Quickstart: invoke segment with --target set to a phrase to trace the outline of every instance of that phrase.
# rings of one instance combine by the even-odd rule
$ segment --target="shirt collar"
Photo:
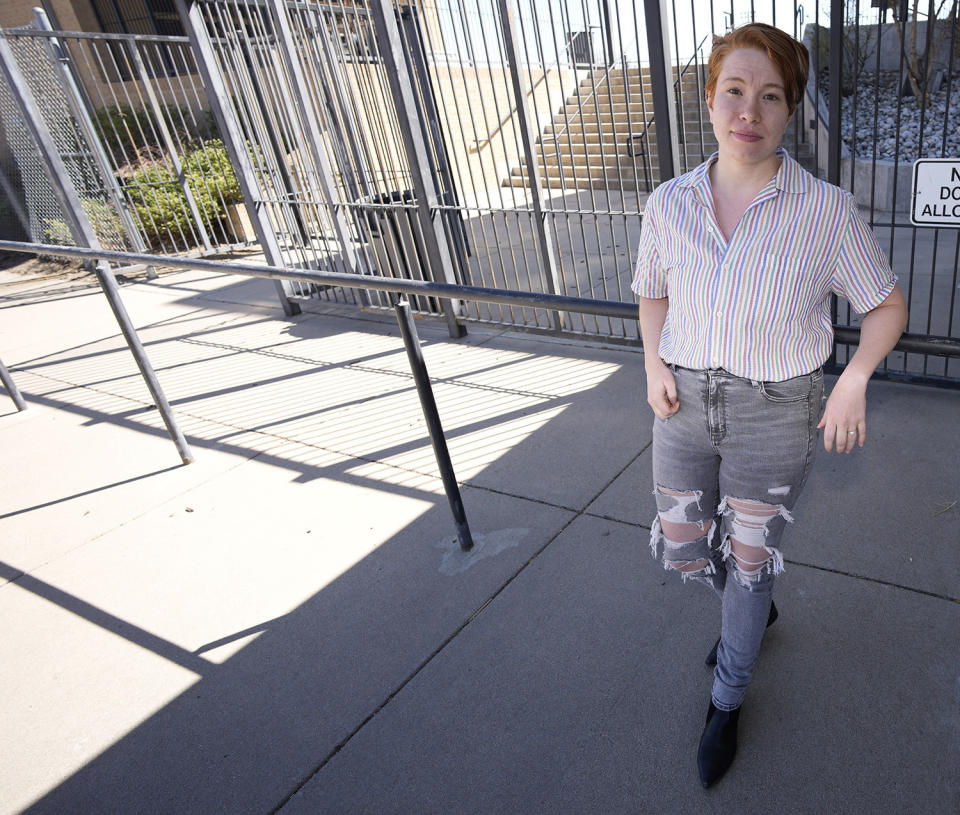
[[[807,185],[802,167],[794,160],[790,156],[783,147],[778,147],[776,153],[781,160],[781,164],[776,176],[763,190],[766,191],[772,186],[783,193],[800,194],[807,192]],[[682,186],[694,189],[699,188],[705,193],[709,186],[709,170],[718,157],[718,152],[714,152],[705,162],[693,170],[679,183]]]

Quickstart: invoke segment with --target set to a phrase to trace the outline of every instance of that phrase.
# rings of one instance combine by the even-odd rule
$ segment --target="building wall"
[[[56,16],[62,30],[81,31],[96,31],[100,29],[88,0],[50,0],[50,4]],[[43,5],[37,0],[4,0],[0,5],[0,27],[6,28],[23,26],[33,23],[33,8]]]

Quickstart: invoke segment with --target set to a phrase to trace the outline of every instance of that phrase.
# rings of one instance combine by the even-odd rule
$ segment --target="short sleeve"
[[[897,279],[886,260],[871,230],[859,213],[852,194],[844,193],[847,210],[846,227],[841,234],[841,245],[831,287],[837,294],[845,297],[857,312],[863,314],[878,306],[892,293]]]
[[[653,299],[668,297],[667,276],[661,264],[659,233],[659,207],[657,203],[659,197],[654,193],[648,199],[642,223],[634,278],[631,287],[638,296]]]

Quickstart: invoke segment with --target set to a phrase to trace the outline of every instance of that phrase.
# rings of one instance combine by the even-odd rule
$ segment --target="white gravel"
[[[877,128],[877,158],[893,160],[897,157],[898,100],[897,96],[898,72],[881,72],[878,79],[876,74],[862,74],[855,95],[842,99],[842,138],[847,147],[855,150],[857,157],[871,159],[873,155],[873,137],[875,120]],[[933,95],[924,116],[923,129],[923,148],[920,150],[920,134],[921,114],[913,95],[899,99],[899,162],[911,163],[918,158],[960,158],[960,70],[953,74],[952,83],[946,75],[938,92]],[[826,105],[829,89],[825,79],[821,79],[820,88]],[[853,127],[854,102],[856,102],[856,128]],[[948,83],[952,92],[948,106],[947,93]]]

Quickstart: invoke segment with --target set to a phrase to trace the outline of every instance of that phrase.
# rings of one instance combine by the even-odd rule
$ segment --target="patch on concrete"
[[[456,537],[448,538],[438,543],[437,548],[445,549],[439,570],[441,574],[451,576],[465,572],[479,561],[495,556],[509,548],[518,546],[521,541],[529,532],[529,528],[510,528],[502,530],[473,535],[474,545],[470,551],[466,552],[462,550]]]

